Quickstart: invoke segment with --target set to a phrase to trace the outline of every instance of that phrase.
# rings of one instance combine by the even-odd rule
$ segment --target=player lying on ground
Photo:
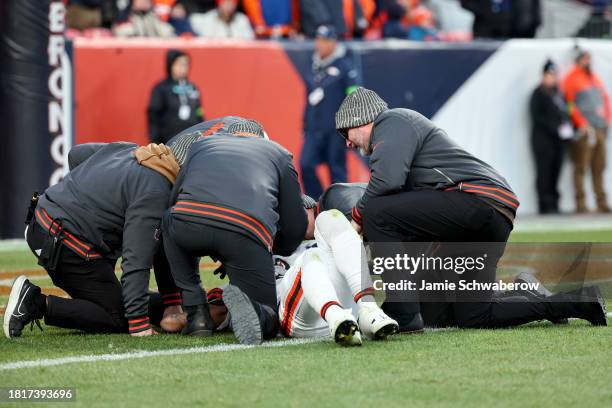
[[[153,144],[143,147],[128,143],[78,145],[69,154],[70,172],[61,182],[47,189],[40,199],[33,199],[27,222],[26,239],[39,264],[45,268],[54,284],[68,293],[72,299],[42,295],[39,287],[30,283],[25,276],[19,277],[13,285],[4,318],[4,333],[8,338],[20,336],[26,324],[44,318],[47,325],[95,333],[114,332],[129,332],[136,336],[153,334],[148,314],[150,298],[148,294],[149,273],[159,246],[159,227],[179,167],[167,146]],[[157,257],[155,261],[156,280],[171,315],[180,312],[181,299],[164,260]],[[121,284],[115,275],[115,263],[122,256],[122,273]]]
[[[373,296],[374,290],[369,276],[365,262],[365,250],[358,235],[341,212],[334,210],[324,211],[314,218],[313,204],[308,210],[310,219],[307,240],[289,257],[275,257],[277,281],[276,287],[279,304],[279,316],[281,331],[286,337],[325,337],[330,335],[338,343],[344,345],[358,345],[362,344],[361,333],[370,339],[381,340],[398,332],[398,323],[387,316],[377,305]],[[227,309],[223,302],[228,290],[236,290],[228,285],[223,288],[216,288],[209,291],[209,300],[213,319],[217,325],[218,330],[225,327],[230,319],[226,319]]]

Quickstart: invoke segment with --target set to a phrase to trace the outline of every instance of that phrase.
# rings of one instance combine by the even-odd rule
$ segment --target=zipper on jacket
[[[437,168],[433,168],[433,170],[437,172],[448,180],[450,183],[455,184],[455,182],[449,177]]]

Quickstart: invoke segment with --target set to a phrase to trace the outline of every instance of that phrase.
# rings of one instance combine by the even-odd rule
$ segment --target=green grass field
[[[395,337],[386,342],[365,342],[361,348],[343,349],[328,340],[296,344],[283,340],[252,348],[237,346],[232,336],[225,334],[201,340],[168,334],[138,339],[125,335],[86,335],[71,331],[46,327],[44,332],[26,330],[22,338],[13,340],[0,339],[0,387],[72,387],[76,389],[76,403],[53,403],[53,406],[114,406],[118,407],[175,406],[327,406],[342,407],[369,406],[392,407],[419,406],[576,406],[595,407],[612,406],[612,332],[608,327],[596,328],[575,319],[566,326],[553,326],[548,323],[536,323],[508,330],[464,330],[450,329]],[[50,287],[51,283],[28,252],[0,252],[0,307],[5,307],[8,286],[17,271],[29,271],[32,281],[44,287]],[[612,242],[612,231],[585,231],[578,233],[556,233],[514,234],[512,240],[516,242],[569,241],[589,241]],[[129,359],[86,361],[104,355],[124,358],[127,353],[136,353]],[[201,273],[206,285],[219,284],[207,269]],[[38,366],[14,368],[8,364],[20,364],[25,361],[37,361]],[[69,363],[66,358],[82,356],[84,361]],[[32,406],[22,402],[0,406]]]

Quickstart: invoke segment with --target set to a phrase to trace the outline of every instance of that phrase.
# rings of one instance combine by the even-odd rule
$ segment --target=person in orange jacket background
[[[297,33],[299,22],[299,0],[243,0],[242,4],[245,12],[249,18],[253,27],[257,38],[281,38],[294,37]]]
[[[576,212],[580,213],[589,212],[585,202],[584,177],[587,167],[590,166],[592,175],[593,187],[596,195],[598,212],[610,213],[603,182],[603,177],[606,161],[606,142],[608,129],[612,116],[609,97],[600,78],[592,70],[590,53],[581,49],[577,49],[576,64],[564,79],[563,86],[564,91],[573,123],[578,132],[572,146],[572,156],[574,164],[574,182],[576,198]]]

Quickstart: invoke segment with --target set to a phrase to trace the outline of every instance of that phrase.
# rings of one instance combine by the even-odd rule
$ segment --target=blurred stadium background
[[[521,200],[519,227],[523,218],[545,229],[582,223],[582,229],[612,228],[606,217],[534,220],[528,216],[537,213],[534,166],[529,140],[531,125],[528,106],[529,96],[540,81],[543,63],[551,57],[559,66],[562,75],[572,67],[576,44],[592,53],[594,69],[612,93],[611,9],[608,1],[544,0],[467,0],[344,0],[321,2],[330,7],[340,5],[340,20],[317,14],[316,1],[275,0],[237,1],[238,10],[247,14],[253,29],[254,40],[201,38],[174,20],[195,22],[191,17],[217,6],[218,1],[174,0],[73,0],[63,1],[5,0],[0,5],[0,121],[3,127],[1,168],[2,180],[0,239],[19,238],[22,234],[22,220],[31,193],[56,182],[66,172],[66,154],[72,144],[124,140],[143,144],[148,142],[146,110],[152,87],[165,76],[165,52],[172,47],[188,52],[192,58],[191,80],[199,87],[205,117],[209,119],[225,115],[238,115],[258,119],[272,137],[293,152],[298,163],[303,137],[302,118],[306,96],[304,79],[310,69],[314,45],[307,27],[320,23],[336,24],[365,86],[374,89],[394,107],[409,107],[431,118],[465,148],[496,167],[507,178]],[[147,5],[159,20],[171,23],[175,31],[166,37],[121,38],[119,29],[136,3]],[[489,23],[498,28],[507,23],[509,27],[484,39],[473,33],[474,14],[466,9],[470,3],[498,7],[502,10]],[[574,208],[569,159],[565,162],[560,185],[562,211],[571,212]],[[367,166],[352,151],[349,155],[349,181],[366,181],[368,176]],[[92,24],[77,20],[84,10],[94,17]],[[529,28],[520,32],[512,27],[520,17]],[[388,29],[394,20],[398,20],[401,34]],[[288,20],[283,22],[280,10],[289,11]],[[281,18],[276,26],[266,23],[272,18]],[[612,186],[612,177],[606,172],[606,186]],[[174,14],[181,5],[185,14]],[[321,167],[320,176],[329,178]]]

